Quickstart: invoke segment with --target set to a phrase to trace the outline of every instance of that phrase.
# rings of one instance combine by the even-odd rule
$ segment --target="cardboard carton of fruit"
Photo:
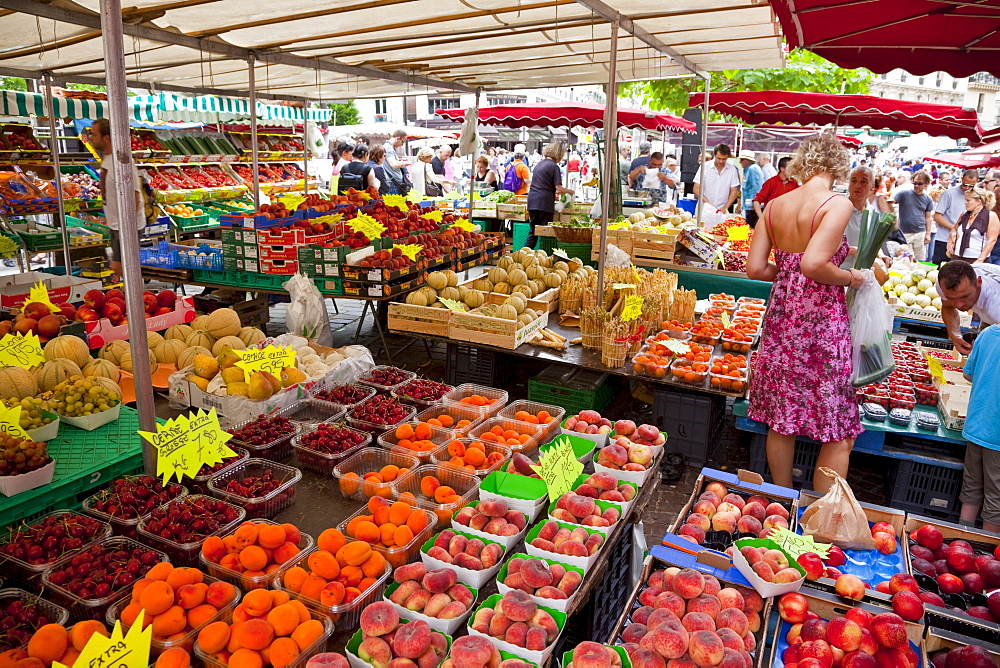
[[[581,643],[572,650],[564,653],[562,657],[562,667],[571,668],[575,665],[591,668],[630,668],[632,664],[624,647],[605,645],[591,641],[586,641]],[[574,657],[578,657],[577,663],[574,662]]]
[[[383,593],[383,599],[394,607],[402,620],[424,620],[432,630],[450,635],[454,634],[470,615],[478,595],[478,589],[467,586],[457,580],[457,568],[429,568],[422,562],[412,562],[397,569],[393,576],[394,580]]]
[[[732,558],[734,566],[744,575],[762,597],[766,598],[797,591],[805,580],[805,571],[796,560],[773,540],[765,538],[735,540]]]

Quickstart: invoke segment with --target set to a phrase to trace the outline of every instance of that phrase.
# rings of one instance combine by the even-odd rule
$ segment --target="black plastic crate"
[[[455,343],[447,343],[446,364],[447,384],[457,386],[466,383],[473,383],[490,387],[500,387],[507,380],[514,365],[504,364],[502,354],[498,352]]]
[[[961,504],[959,498],[962,483],[963,469],[950,468],[926,463],[901,459],[896,461],[896,470],[891,493],[891,507],[929,517],[940,519],[954,523],[958,522]]]
[[[793,460],[792,475],[793,483],[800,488],[812,489],[812,481],[821,446],[818,442],[806,440],[797,440],[795,446],[795,452]],[[766,452],[766,435],[753,433],[751,440],[750,461],[751,470],[760,474],[770,483],[771,477]]]
[[[689,466],[702,467],[707,463],[711,447],[718,438],[725,419],[725,397],[711,395],[705,396],[655,387],[653,395],[653,419],[656,426],[668,435],[664,452],[678,452],[685,457]]]

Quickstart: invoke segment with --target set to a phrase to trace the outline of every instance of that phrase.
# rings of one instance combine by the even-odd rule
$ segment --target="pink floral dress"
[[[803,254],[786,252],[775,247],[774,252],[778,272],[773,282],[758,350],[752,360],[753,377],[750,391],[748,416],[767,425],[780,434],[804,436],[824,443],[853,438],[864,431],[859,418],[855,391],[850,382],[852,360],[850,327],[844,287],[818,283],[804,276],[799,269]],[[846,237],[831,260],[839,266],[848,256],[849,247]]]

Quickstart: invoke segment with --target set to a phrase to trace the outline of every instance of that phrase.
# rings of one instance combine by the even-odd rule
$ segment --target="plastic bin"
[[[542,430],[540,426],[503,418],[489,418],[469,432],[469,437],[482,440],[482,435],[497,426],[501,427],[505,430],[511,430],[521,434],[527,434],[529,437],[527,441],[519,445],[508,445],[513,452],[527,453],[535,451],[541,443]]]
[[[504,390],[468,383],[458,386],[442,398],[442,403],[447,406],[456,406],[468,408],[481,414],[485,419],[497,414],[508,402],[508,393]],[[462,402],[462,399],[475,395],[491,400],[490,404],[483,406],[478,406]]]
[[[401,495],[408,492],[416,498],[418,506],[430,510],[437,516],[437,526],[447,526],[450,522],[452,515],[477,497],[480,479],[469,472],[460,470],[453,466],[434,464],[427,464],[412,469],[405,474],[398,477],[392,485],[393,496],[398,500]],[[427,476],[435,476],[442,485],[451,487],[460,498],[450,503],[439,503],[432,499],[428,499],[421,491],[421,480]]]
[[[463,383],[474,383],[486,386],[499,386],[504,384],[511,373],[513,365],[506,364],[502,352],[484,349],[449,341],[446,346],[447,363],[446,368],[446,383],[458,386]]]
[[[251,444],[241,440],[235,436],[227,443],[232,447],[237,446],[248,450],[251,457],[265,459],[277,462],[289,458],[292,453],[291,440],[296,432],[292,430],[269,443],[262,445]],[[261,419],[279,417],[287,417],[295,405],[264,415],[260,415],[248,420],[238,423],[227,430],[231,434],[256,421]]]
[[[208,482],[212,476],[222,472],[234,465],[249,458],[249,451],[244,448],[228,446],[237,453],[235,457],[228,458],[221,463],[211,467],[206,465],[201,468],[198,475],[191,479],[185,481],[191,494],[208,494]]]
[[[422,464],[430,462],[431,454],[437,449],[437,447],[424,451],[416,450],[399,446],[398,444],[400,439],[395,435],[396,428],[402,425],[399,425],[386,431],[379,435],[376,442],[382,447],[394,452],[410,455],[416,457]],[[431,426],[430,429],[430,435],[428,439],[436,446],[440,446],[450,441],[451,437],[447,431]]]
[[[4,561],[5,584],[17,584],[31,590],[40,590],[40,580],[41,574],[66,554],[74,554],[86,549],[99,540],[110,537],[112,533],[110,523],[82,513],[66,510],[56,510],[45,514],[21,526],[10,526],[3,540],[5,545],[17,540],[24,528],[32,527],[40,524],[50,517],[58,518],[81,517],[98,524],[99,528],[96,534],[91,538],[86,540],[78,549],[66,549],[55,559],[39,564],[31,564],[12,555],[0,554],[0,560]],[[59,546],[64,547],[64,543]]]
[[[284,668],[304,668],[311,657],[326,651],[335,626],[330,619],[314,610],[310,610],[311,617],[323,623],[324,630],[321,636],[314,643],[303,649],[299,655],[292,661],[284,666]],[[226,668],[227,664],[222,662],[214,655],[208,655],[196,645],[195,650],[195,656],[203,662],[206,668]]]
[[[42,575],[43,586],[54,601],[68,609],[70,616],[74,621],[93,620],[104,620],[107,610],[114,602],[127,595],[131,588],[131,582],[121,586],[102,598],[91,598],[83,599],[63,587],[52,582],[52,578],[60,571],[70,564],[71,560],[83,552],[65,555]],[[158,562],[168,560],[167,555],[160,551],[149,547],[129,538],[118,536],[114,536],[97,542],[88,548],[87,552],[100,551],[131,550],[137,549],[154,553],[156,558],[153,563],[143,564],[135,578],[139,579]]]
[[[467,447],[471,443],[480,439],[463,437],[465,438],[452,438],[431,454],[431,463],[454,467],[482,478],[492,472],[503,468],[513,455],[510,447],[502,444],[480,441],[483,445],[487,457],[497,451],[503,455],[503,459],[486,468],[478,468],[474,472],[465,467],[450,463],[451,456],[447,450],[453,441],[458,441]]]
[[[149,514],[127,519],[112,516],[95,508],[94,503],[106,497],[109,490],[105,489],[85,499],[82,503],[83,510],[87,513],[101,520],[110,524],[113,534],[119,536],[124,536],[132,538],[137,538],[138,534],[137,527],[142,518]],[[188,492],[186,487],[181,486],[180,496],[185,496]]]
[[[295,486],[302,478],[301,471],[295,468],[264,459],[250,458],[212,477],[208,483],[210,494],[231,504],[244,508],[248,519],[259,518],[271,518],[294,501]],[[224,488],[229,481],[261,476],[267,470],[271,470],[281,482],[277,488],[264,496],[251,498],[227,491]]]
[[[232,612],[239,603],[242,595],[240,589],[236,587],[234,599],[201,624],[184,633],[181,637],[159,638],[152,636],[150,646],[150,658],[151,662],[168,649],[180,648],[190,653],[194,651],[195,644],[199,631],[212,622],[228,620],[231,616]],[[131,598],[126,596],[120,599],[109,607],[105,621],[109,628],[113,628],[116,621],[120,621],[121,611],[130,604]],[[203,582],[208,585],[221,580],[210,575],[204,575]],[[122,622],[122,633],[127,633],[129,626]]]
[[[416,414],[412,421],[419,422],[438,418],[443,415],[451,417],[453,421],[453,427],[438,427],[443,431],[447,432],[452,437],[463,437],[484,419],[478,411],[472,408],[459,405],[446,405],[442,404],[430,407]],[[462,427],[455,426],[462,420],[468,420],[469,424]]]
[[[353,383],[336,385],[330,384],[319,384],[314,387],[312,394],[313,398],[331,402],[349,409],[364,402],[376,394],[377,390],[370,386]],[[360,391],[356,400],[346,403],[337,402],[326,393],[336,387],[346,387],[355,388]]]
[[[305,565],[309,556],[319,548],[314,547],[302,552],[285,564],[273,582],[273,588],[287,592],[289,596],[302,602],[306,607],[327,617],[342,628],[353,628],[358,626],[361,611],[371,602],[380,598],[391,578],[392,566],[386,563],[384,572],[376,579],[375,583],[350,602],[334,606],[327,606],[317,601],[302,595],[287,588],[283,581],[284,573],[298,565],[309,570]],[[351,538],[347,542],[357,542]]]
[[[582,369],[570,369],[568,373],[559,373],[558,369],[563,365],[552,365],[549,369],[557,368],[555,371],[546,370],[534,378],[529,379],[528,388],[528,400],[561,406],[565,409],[567,415],[575,415],[582,410],[590,409],[600,411],[604,410],[611,402],[617,393],[617,379],[605,374]]]
[[[177,566],[198,566],[198,555],[206,539],[210,536],[219,536],[227,534],[235,530],[246,517],[246,512],[243,508],[227,503],[237,511],[237,518],[213,532],[207,533],[195,541],[184,543],[164,538],[147,530],[146,524],[152,517],[152,513],[143,517],[138,526],[138,533],[141,541],[146,544],[167,554],[171,563]],[[187,505],[200,500],[211,498],[205,495],[187,495],[178,499],[174,499],[158,507],[154,512],[161,509],[165,510],[173,504]]]
[[[365,404],[359,404],[347,412],[347,423],[354,428],[374,434],[378,434],[401,423],[410,421],[415,413],[415,409],[412,407],[397,401],[396,403],[408,409],[408,413],[403,418],[396,422],[378,424],[354,417],[352,414]],[[367,401],[378,400],[377,396]]]
[[[356,382],[365,385],[373,387],[380,391],[387,392],[410,381],[416,377],[416,373],[386,365],[379,365],[357,377]],[[386,370],[393,370],[406,375],[406,379],[397,383],[390,385],[384,385],[368,380],[374,371],[384,371]]]
[[[18,588],[8,588],[0,590],[0,607],[5,607],[16,600],[20,600],[28,610],[29,606],[38,614],[42,615],[47,619],[47,623],[53,623],[66,626],[69,619],[69,612],[63,607],[41,598],[37,595]],[[27,645],[27,640],[19,643],[13,636],[7,636],[0,645],[0,650],[15,649]],[[25,630],[32,628],[25,623]]]
[[[420,547],[435,530],[435,518],[432,512],[426,508],[417,506],[415,510],[427,513],[427,526],[415,534],[413,539],[406,546],[396,546],[388,547],[378,544],[373,544],[372,548],[382,554],[393,568],[397,568],[408,563],[419,559]],[[368,508],[364,507],[337,525],[337,529],[347,536],[346,526],[356,517],[360,515],[369,515]]]
[[[296,435],[292,440],[292,446],[296,454],[296,459],[301,467],[325,475],[331,475],[337,464],[356,453],[370,444],[372,437],[370,433],[339,425],[337,427],[363,436],[362,442],[355,446],[339,453],[324,453],[310,447],[307,438],[304,443],[303,439],[315,431],[315,427]]]
[[[710,447],[714,442],[725,419],[725,398],[721,396],[705,396],[689,393],[680,388],[669,389],[659,385],[654,389],[653,407],[654,425],[669,437],[664,445],[664,452],[678,452],[686,457],[688,465],[702,467],[707,461]],[[757,472],[763,469],[751,468]]]
[[[416,406],[417,410],[421,410],[443,404],[442,397],[455,388],[451,386],[442,384],[447,389],[438,399],[430,401],[417,399],[406,394],[406,389],[409,383],[405,383],[391,390],[391,395],[403,402]]]
[[[704,387],[705,381],[708,376],[710,365],[705,362],[706,367],[705,371],[695,371],[692,365],[695,363],[686,359],[677,359],[672,362],[670,366],[671,373],[674,381],[680,383],[697,387]],[[688,378],[689,375],[694,378]]]
[[[401,469],[411,469],[419,466],[419,461],[417,457],[387,450],[383,448],[365,447],[334,466],[333,475],[337,478],[342,496],[346,499],[362,500],[377,495],[386,498],[392,498],[392,482],[380,483],[362,480],[365,474],[379,471],[387,465],[394,465]]]
[[[274,571],[262,575],[250,576],[209,561],[203,554],[199,554],[201,569],[214,577],[232,584],[240,588],[245,592],[255,589],[269,588],[277,575],[284,572],[287,562]],[[309,550],[315,542],[311,535],[301,531],[298,546],[300,553]],[[281,523],[266,519],[254,519],[254,524],[263,524],[278,525]],[[235,530],[225,535],[231,535]]]
[[[962,485],[963,469],[940,466],[928,463],[899,459],[896,463],[896,468],[892,487],[890,507],[925,516],[957,523],[960,507],[959,493]]]
[[[545,404],[529,400],[517,400],[501,409],[497,417],[515,420],[515,414],[520,411],[526,411],[535,416],[541,411],[546,411],[554,418],[547,424],[526,423],[538,426],[542,432],[541,441],[546,442],[555,436],[560,430],[560,425],[565,416],[566,410],[558,405]]]
[[[342,419],[348,409],[338,404],[314,398],[301,399],[290,406],[283,412],[283,416],[294,422],[300,432],[314,429],[320,422],[334,422]]]

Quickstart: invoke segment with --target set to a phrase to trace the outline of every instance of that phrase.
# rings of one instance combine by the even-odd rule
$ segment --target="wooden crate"
[[[632,255],[634,234],[631,230],[619,229],[607,230],[607,242],[614,245],[627,254]],[[595,261],[599,260],[599,255],[601,246],[600,237],[601,233],[600,229],[594,229],[592,233],[592,239],[591,243],[592,249],[591,256],[591,260]]]
[[[527,221],[527,204],[502,203],[497,205],[497,217],[504,219],[522,222]]]
[[[527,307],[536,310],[538,313],[555,311],[558,305],[559,293],[559,288],[551,288],[537,295],[533,298],[527,299]],[[509,294],[494,293],[484,293],[487,304],[502,304]],[[461,284],[459,284],[469,289],[475,289],[472,284],[478,279],[473,279]]]
[[[996,666],[1000,667],[1000,646],[951,631],[930,626],[927,630],[922,646],[922,666],[932,666],[930,656],[936,652],[958,648],[971,644],[976,644],[987,650]]]
[[[509,349],[515,349],[540,329],[548,326],[548,312],[544,312],[530,324],[522,327],[518,321],[485,316],[478,309],[467,313],[452,312],[449,329],[449,337],[455,340],[482,344]]]
[[[472,213],[473,217],[490,217],[492,218],[497,216],[497,202],[485,202],[477,200],[473,202]]]
[[[449,328],[452,310],[393,302],[388,305],[388,327],[390,331],[409,332],[448,337],[449,333]]]
[[[650,260],[670,262],[674,259],[679,232],[675,232],[668,234],[661,234],[646,232],[632,232],[632,250],[631,254],[636,264],[644,264],[641,260]]]

